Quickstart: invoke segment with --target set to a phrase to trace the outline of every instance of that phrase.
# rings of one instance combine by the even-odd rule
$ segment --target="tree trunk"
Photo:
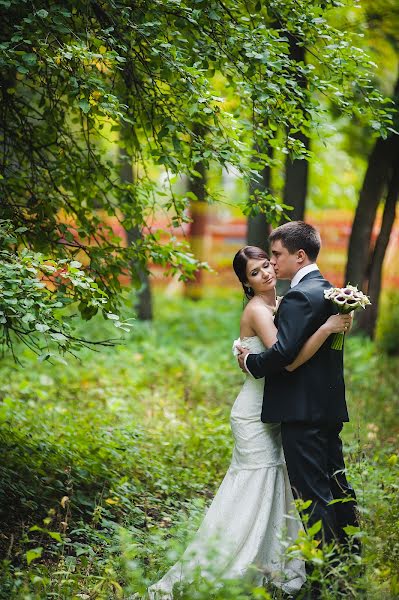
[[[201,262],[205,261],[205,239],[207,219],[206,184],[206,171],[204,163],[201,161],[196,164],[195,169],[200,175],[191,177],[188,185],[189,191],[195,194],[197,200],[192,200],[190,205],[191,215],[191,221],[189,229],[189,237],[191,248],[195,258]],[[194,275],[194,279],[187,280],[185,287],[185,296],[193,300],[198,300],[202,298],[203,292],[203,269],[198,269]],[[199,126],[194,126],[193,132],[196,136],[204,134]]]
[[[287,155],[285,167],[285,182],[283,196],[283,201],[285,205],[293,206],[293,210],[289,212],[290,220],[304,220],[306,200],[308,188],[308,180],[309,164],[307,159],[295,159],[293,160]],[[307,150],[310,148],[310,138],[301,132],[297,132],[292,136],[301,141]]]
[[[138,263],[132,261],[131,266],[132,279],[140,284],[140,286],[137,292],[134,307],[136,313],[139,320],[152,320],[153,316],[152,303],[152,297],[148,274],[144,266]],[[134,182],[132,163],[132,158],[126,155],[123,149],[119,148],[120,164],[120,176],[122,181],[130,183]],[[137,226],[127,230],[127,238],[129,246],[142,238],[141,231]]]
[[[268,252],[270,251],[268,239],[271,231],[271,226],[267,221],[267,216],[263,213],[248,217],[247,228],[247,241],[248,245],[257,246]],[[252,179],[250,183],[249,192],[251,196],[255,194],[257,190],[264,192],[269,192],[271,189],[271,167],[267,164],[260,172],[260,179],[256,181]],[[253,162],[257,161],[257,153],[261,152],[259,145],[255,143]],[[272,158],[272,147],[268,145],[262,150],[265,152]]]
[[[372,304],[364,311],[362,311],[357,321],[358,328],[371,338],[374,338],[375,331],[378,315],[378,311],[382,277],[382,270],[384,258],[389,241],[396,214],[396,206],[399,194],[399,154],[398,152],[392,171],[387,193],[381,227],[374,249],[370,266],[368,292]]]
[[[393,161],[396,157],[397,147],[397,136],[393,135],[386,139],[379,138],[376,142],[370,156],[353,223],[349,243],[345,282],[357,285],[361,288],[364,287],[367,277],[367,271],[370,260],[370,246],[372,230],[378,206],[380,202],[385,188],[388,184]],[[396,107],[398,106],[399,86],[399,76],[395,85],[394,96]]]
[[[393,137],[384,140],[379,138],[376,142],[370,156],[353,223],[349,243],[345,282],[363,288],[365,285],[370,256],[370,248],[371,236],[378,206],[381,200],[388,179],[392,156]]]
[[[283,201],[285,205],[293,206],[293,210],[289,212],[289,220],[303,220],[305,213],[305,206],[308,188],[308,180],[309,164],[307,159],[293,159],[287,154],[285,165],[285,180],[283,196]],[[305,63],[306,62],[305,47],[298,45],[296,40],[293,36],[289,36],[290,52],[290,58],[295,61]],[[301,141],[308,151],[311,143],[309,137],[302,132],[298,131],[290,136]],[[300,87],[305,89],[307,84],[306,77],[296,77]]]
[[[304,220],[306,201],[308,189],[308,184],[309,164],[307,159],[292,159],[288,154],[285,163],[285,177],[283,195],[283,203],[288,206],[292,206],[293,210],[288,213],[288,218],[283,218],[282,223],[295,220]],[[299,46],[293,36],[289,36],[290,50],[290,58],[296,61],[305,63],[305,47]],[[290,282],[286,280],[278,280],[276,289],[278,296],[283,296],[290,288]],[[302,132],[299,131],[289,135],[301,141],[307,150],[310,148],[310,138]],[[296,78],[301,88],[305,89],[307,84],[306,77]]]

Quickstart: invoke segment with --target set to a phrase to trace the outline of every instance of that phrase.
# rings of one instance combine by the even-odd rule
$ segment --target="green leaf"
[[[30,565],[32,561],[36,560],[36,559],[41,557],[43,551],[43,547],[39,547],[29,550],[25,553],[25,557],[28,565]]]
[[[360,528],[355,526],[348,525],[348,526],[343,527],[343,529],[347,535],[352,536],[358,535],[360,532]]]
[[[22,56],[23,61],[29,65],[33,65],[36,64],[37,60],[37,55],[34,53],[24,53]]]
[[[91,106],[87,100],[85,99],[83,99],[79,101],[78,105],[85,114],[86,114],[90,111],[91,107]]]
[[[67,339],[65,335],[64,334],[55,332],[56,333],[51,332],[53,333],[50,333],[51,338],[59,342],[66,341]]]
[[[42,18],[46,18],[48,15],[49,14],[48,11],[44,9],[41,9],[34,13],[38,16]]]
[[[311,526],[311,527],[307,529],[307,534],[311,537],[313,537],[321,530],[322,524],[321,520],[319,520]]]
[[[36,316],[31,313],[27,313],[22,317],[22,321],[25,323],[28,323],[36,320]]]
[[[62,543],[62,541],[63,541],[60,533],[51,531],[49,531],[47,532],[50,537],[59,542]]]
[[[344,498],[340,498],[334,499],[328,503],[328,507],[329,506],[339,503],[341,504],[351,502],[355,502],[355,499],[351,497],[348,497]]]

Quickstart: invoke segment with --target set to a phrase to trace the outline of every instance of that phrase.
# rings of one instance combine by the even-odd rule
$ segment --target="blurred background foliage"
[[[122,0],[59,3],[1,0],[2,24],[0,35],[0,138],[1,142],[0,317],[2,350],[0,396],[0,502],[1,598],[119,598],[142,592],[173,562],[193,531],[228,466],[232,443],[227,416],[243,378],[231,355],[231,342],[237,335],[242,302],[231,268],[232,255],[246,242],[266,247],[269,228],[290,218],[308,220],[320,229],[324,242],[319,265],[335,286],[351,281],[372,297],[372,307],[363,313],[346,344],[345,357],[351,424],[345,428],[347,464],[361,503],[365,572],[360,582],[341,572],[335,597],[397,598],[399,594],[398,471],[399,229],[396,211],[399,187],[398,84],[399,9],[396,0],[335,1],[209,1],[141,0],[133,5]],[[232,582],[215,591],[198,582],[197,599],[269,598],[267,590],[244,589],[243,582]]]
[[[381,286],[382,267],[394,223],[397,197],[397,122],[398,10],[395,2],[337,2],[292,1],[210,2],[140,1],[134,8],[126,1],[52,4],[2,0],[3,25],[0,38],[1,96],[0,108],[2,217],[6,228],[12,225],[15,241],[8,241],[4,263],[17,261],[22,246],[47,258],[82,262],[104,297],[103,314],[116,314],[123,298],[122,285],[132,281],[138,290],[136,305],[139,318],[151,319],[151,267],[158,264],[165,273],[187,281],[186,294],[194,299],[202,295],[202,275],[208,258],[205,242],[210,204],[238,211],[247,226],[246,240],[266,247],[269,228],[289,218],[304,219],[309,208],[349,208],[353,213],[345,278],[371,294],[373,307],[358,325],[368,336],[374,337]],[[69,312],[73,303],[81,317],[89,320],[100,308],[88,286],[85,292],[57,279],[70,293],[55,299]],[[10,307],[4,313],[2,344],[12,346],[18,320]],[[33,322],[18,335],[37,344],[40,338]],[[52,323],[50,332],[58,337],[63,331]],[[66,348],[53,337],[54,347],[63,353]],[[75,350],[82,340],[72,339]]]

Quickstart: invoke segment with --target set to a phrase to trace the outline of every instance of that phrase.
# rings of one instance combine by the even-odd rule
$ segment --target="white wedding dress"
[[[213,579],[217,573],[225,579],[250,577],[254,585],[261,585],[265,582],[272,583],[287,593],[296,593],[305,581],[304,563],[297,559],[285,560],[283,554],[285,542],[292,543],[297,537],[301,524],[296,512],[283,454],[279,424],[264,424],[260,419],[263,398],[264,380],[247,375],[242,388],[234,403],[231,413],[231,425],[235,443],[231,463],[223,481],[214,498],[197,533],[179,561],[156,583],[148,589],[150,600],[173,600],[173,586],[178,582],[189,582],[193,577],[193,572],[200,570],[202,577]],[[259,353],[266,348],[257,336],[241,339],[241,345],[246,347],[253,353]]]

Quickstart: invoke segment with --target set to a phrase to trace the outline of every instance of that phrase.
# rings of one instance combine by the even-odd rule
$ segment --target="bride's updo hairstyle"
[[[246,270],[248,259],[265,259],[269,260],[269,257],[263,249],[253,246],[245,246],[237,252],[233,260],[233,267],[236,274],[243,287],[244,293],[247,298],[250,299],[254,296],[254,292],[252,288],[247,285],[247,275]]]

